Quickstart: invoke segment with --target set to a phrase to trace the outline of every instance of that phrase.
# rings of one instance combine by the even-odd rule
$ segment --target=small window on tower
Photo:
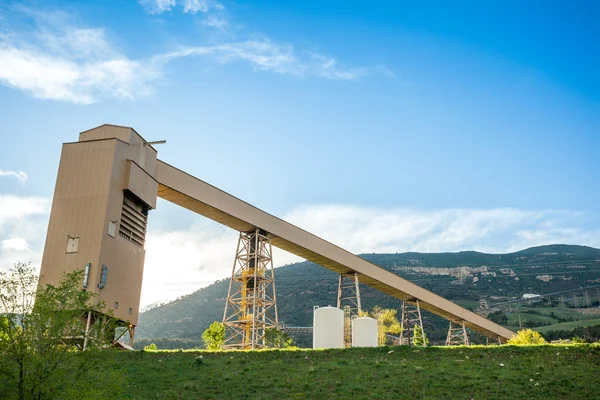
[[[100,280],[100,281],[97,286],[99,289],[103,289],[106,285],[107,279],[107,267],[104,265],[102,265]]]
[[[108,235],[114,238],[115,237],[116,229],[116,222],[114,221],[109,221],[108,228]]]
[[[89,281],[89,275],[91,264],[92,263],[87,263],[84,270],[83,284],[83,288],[86,289],[87,289]]]
[[[119,306],[118,302],[115,302],[114,304],[114,308],[117,309],[118,309],[118,304]]]
[[[66,253],[76,253],[78,252],[79,238],[80,237],[68,237],[67,244]]]
[[[132,315],[132,310],[131,306],[128,310],[128,314],[131,315]]]

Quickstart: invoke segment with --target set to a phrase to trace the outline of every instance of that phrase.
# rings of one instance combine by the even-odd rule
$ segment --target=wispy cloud
[[[205,13],[212,9],[218,10],[223,8],[223,5],[219,2],[207,0],[137,0],[144,8],[148,12],[152,14],[159,14],[170,11],[179,5],[185,13],[190,13],[195,14],[199,12]]]
[[[27,92],[36,98],[67,101],[75,103],[88,104],[109,97],[131,100],[149,94],[152,90],[152,84],[160,75],[159,70],[152,62],[132,60],[117,51],[109,41],[103,28],[90,28],[73,25],[69,16],[58,12],[45,14],[21,8],[20,15],[27,19],[31,26],[27,29],[10,29],[9,25],[4,26],[4,34],[0,36],[0,83]]]
[[[28,177],[26,173],[22,171],[1,170],[0,171],[0,177],[4,176],[5,177],[11,177],[16,178],[20,183],[25,184],[28,179]]]
[[[153,93],[156,84],[161,78],[165,67],[172,59],[203,55],[207,60],[225,64],[238,61],[248,63],[254,70],[267,71],[303,78],[316,77],[334,80],[352,80],[365,75],[367,70],[358,68],[350,69],[340,67],[334,58],[317,53],[297,52],[291,44],[279,44],[267,38],[224,43],[216,45],[183,47],[171,52],[155,54],[144,59],[132,59],[122,53],[110,42],[104,29],[85,27],[74,24],[68,15],[60,13],[41,13],[24,10],[30,26],[26,29],[11,28],[9,23],[0,29],[0,84],[24,91],[36,98],[64,101],[80,104],[89,104],[108,98],[135,100]],[[220,20],[219,3],[200,1],[181,2],[183,9],[190,12],[215,9],[216,13],[207,19],[206,23],[225,31],[229,28],[226,20]],[[151,3],[158,9],[167,10],[176,4],[172,1],[163,0]]]
[[[379,209],[342,205],[317,205],[297,208],[284,215],[284,219],[354,253],[389,253],[415,251],[424,252],[450,252],[466,250],[473,250],[496,253],[512,252],[533,246],[556,243],[588,245],[600,248],[600,229],[584,228],[590,216],[580,212],[549,210],[492,209],[480,210],[458,209],[434,210],[395,209]],[[230,275],[238,234],[211,222],[179,230],[150,231],[148,235],[142,306],[174,299]],[[302,260],[284,250],[274,249],[274,263],[278,266]],[[173,274],[171,268],[164,268],[165,264],[176,266],[178,274]]]
[[[50,199],[39,197],[29,197],[0,194],[0,269],[6,270],[12,267],[17,261],[30,262],[36,267],[40,266],[44,238],[47,227],[47,219],[50,207]]]
[[[301,78],[313,76],[335,80],[353,80],[365,75],[366,71],[362,69],[345,69],[338,67],[335,59],[315,53],[307,53],[300,56],[291,45],[278,44],[266,39],[241,42],[229,43],[212,46],[200,46],[188,47],[157,57],[157,59],[166,62],[172,59],[194,56],[201,56],[210,57],[218,62],[225,64],[240,61],[244,61],[250,64],[256,70],[266,71],[295,76]]]
[[[385,209],[367,208],[344,205],[323,205],[297,208],[284,216],[286,220],[335,243],[354,253],[387,252],[450,252],[466,250],[475,250],[494,253],[511,252],[534,246],[553,243],[578,244],[600,247],[600,228],[592,229],[585,227],[591,216],[582,212],[558,210],[524,210],[508,208],[488,209],[449,209],[441,210]]]

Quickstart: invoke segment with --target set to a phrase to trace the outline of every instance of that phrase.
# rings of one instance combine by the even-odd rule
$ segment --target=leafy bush
[[[225,341],[226,330],[224,324],[223,324],[215,320],[209,327],[202,335],[202,338],[205,343],[208,350],[219,350]]]
[[[509,344],[520,345],[541,344],[545,344],[546,340],[543,338],[539,332],[529,329],[525,329],[517,332],[517,334],[512,337],[508,342]]]
[[[144,347],[144,350],[147,351],[154,351],[158,350],[158,349],[155,343],[151,343],[150,345]]]
[[[264,335],[265,342],[265,346],[273,348],[290,348],[294,346],[294,339],[285,332],[274,328],[267,328],[265,331],[265,337]]]
[[[424,332],[419,325],[416,325],[413,332],[413,342],[415,346],[426,346],[429,344],[429,340]]]

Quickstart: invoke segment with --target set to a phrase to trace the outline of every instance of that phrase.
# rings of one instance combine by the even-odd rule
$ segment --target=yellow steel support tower
[[[271,238],[269,233],[260,229],[256,229],[249,232],[241,232],[239,238],[223,319],[226,330],[226,337],[223,348],[230,349],[255,349],[265,347],[264,338],[265,330],[269,328],[277,328],[278,322],[274,274],[272,256]]]

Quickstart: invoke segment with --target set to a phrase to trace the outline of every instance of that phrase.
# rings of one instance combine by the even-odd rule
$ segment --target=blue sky
[[[0,199],[0,260],[3,268],[18,258],[39,261],[62,142],[77,140],[77,132],[105,123],[132,126],[148,140],[166,139],[158,157],[266,210],[283,217],[353,251],[510,251],[538,244],[560,242],[600,246],[599,172],[600,124],[600,24],[600,6],[596,2],[520,1],[409,2],[309,1],[302,2],[182,0],[99,1],[9,1],[0,6]],[[236,234],[162,201],[150,220],[149,243],[158,243],[148,251],[145,285],[168,298],[228,274]],[[168,289],[158,284],[166,278],[157,271],[174,252],[188,269],[190,286]],[[239,160],[264,160],[260,190],[240,172],[244,167]],[[295,260],[282,253],[279,264]],[[184,250],[175,243],[183,238],[188,242]],[[147,294],[146,304],[161,296]]]

